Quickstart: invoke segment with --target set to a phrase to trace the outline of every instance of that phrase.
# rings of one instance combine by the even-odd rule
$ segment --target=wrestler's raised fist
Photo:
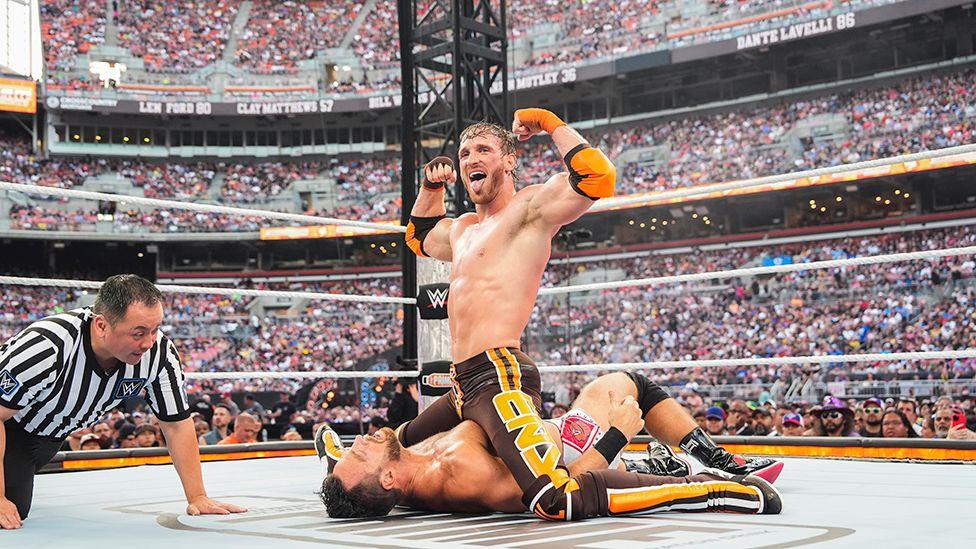
[[[553,113],[545,109],[535,108],[529,108],[516,110],[514,117],[512,128],[512,132],[518,136],[519,141],[524,141],[541,132],[544,131],[552,135],[557,128],[565,124],[560,118]]]
[[[629,440],[636,436],[644,426],[643,416],[640,408],[635,399],[632,395],[627,395],[621,400],[612,389],[609,393],[609,422],[611,427],[616,427]]]
[[[453,162],[449,157],[443,156],[438,156],[431,160],[424,168],[425,180],[423,186],[431,190],[438,190],[444,187],[445,184],[454,184],[456,181],[456,172],[454,168]]]

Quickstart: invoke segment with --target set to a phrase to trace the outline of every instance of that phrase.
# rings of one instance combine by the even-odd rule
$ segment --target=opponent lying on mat
[[[464,421],[446,433],[437,434],[409,448],[402,447],[393,431],[385,428],[371,437],[358,436],[350,449],[343,448],[337,434],[324,425],[316,434],[316,446],[329,474],[323,482],[321,496],[331,517],[343,518],[385,515],[397,504],[419,509],[455,512],[523,512],[529,509],[522,501],[522,491],[503,462],[495,455],[485,432],[473,421]],[[607,485],[598,492],[607,494],[606,500],[592,503],[603,516],[675,510],[776,514],[782,509],[779,495],[767,481],[755,476],[735,476],[716,469],[706,469],[702,474],[679,476],[662,476],[606,469],[620,467],[619,454],[628,440],[645,427],[647,413],[639,403],[648,399],[649,380],[640,374],[616,373],[602,376],[585,387],[566,416],[546,422],[547,433],[538,434],[558,442],[572,478],[600,469]],[[672,457],[669,471],[678,472],[682,464]],[[639,491],[622,488],[640,486]]]

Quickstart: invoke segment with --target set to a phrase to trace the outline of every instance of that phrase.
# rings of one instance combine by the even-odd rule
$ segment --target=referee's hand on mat
[[[188,503],[187,509],[187,513],[192,516],[210,514],[225,515],[233,513],[243,513],[248,509],[231,504],[222,503],[205,496],[194,498],[194,499]]]
[[[15,504],[9,500],[1,496],[0,497],[0,529],[18,529],[22,527],[22,522]]]

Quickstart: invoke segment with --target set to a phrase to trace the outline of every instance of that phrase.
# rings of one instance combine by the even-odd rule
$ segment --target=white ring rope
[[[669,369],[707,367],[750,366],[798,364],[820,364],[870,362],[893,362],[913,360],[943,360],[976,358],[976,348],[951,351],[907,352],[838,355],[822,355],[783,357],[693,360],[689,361],[668,361],[567,365],[539,366],[538,370],[543,373],[583,371],[609,371],[639,369]]]
[[[350,226],[378,230],[384,232],[405,232],[406,228],[398,225],[350,220],[329,217],[308,215],[238,207],[224,206],[124,195],[42,186],[0,181],[0,190],[8,190],[28,193],[103,201],[122,202],[168,209],[176,209],[243,216],[249,216],[300,222],[315,225],[331,225]]]
[[[976,254],[976,246],[916,252],[909,252],[790,264],[706,272],[559,287],[541,288],[538,295],[550,295],[597,290],[656,285],[791,272],[899,262]],[[405,297],[350,295],[310,292],[165,285],[158,285],[163,292],[224,295],[237,295],[317,299],[321,300],[404,304],[415,305],[417,299]],[[84,281],[65,279],[49,279],[26,277],[0,276],[0,285],[54,286],[91,289],[98,289],[102,283],[97,281]]]
[[[612,371],[641,369],[652,370],[678,369],[685,368],[805,364],[852,363],[861,362],[893,362],[913,360],[946,360],[976,358],[976,348],[950,351],[879,353],[840,355],[823,355],[783,357],[726,359],[593,364],[538,366],[539,373],[550,373],[588,371]],[[418,371],[297,371],[293,372],[189,372],[184,375],[191,379],[276,379],[363,378],[386,377],[417,378],[422,374]]]
[[[188,372],[184,374],[187,379],[252,379],[256,378],[267,379],[310,379],[333,378],[338,379],[361,378],[389,377],[408,378],[415,378],[420,376],[420,371],[295,371],[291,372]]]
[[[591,212],[600,211],[653,201],[670,200],[687,197],[734,190],[743,188],[764,186],[786,181],[805,178],[814,178],[839,172],[861,170],[875,168],[901,163],[909,163],[930,159],[976,152],[976,143],[890,157],[795,172],[787,173],[711,185],[703,185],[687,187],[636,196],[602,199],[591,208]]]
[[[976,246],[969,246],[926,251],[886,254],[831,260],[726,270],[607,282],[545,288],[539,290],[539,295],[552,295],[596,290],[678,283],[761,275],[868,265],[976,254]]]
[[[411,305],[417,303],[414,298],[323,293],[319,292],[264,290],[233,288],[207,287],[172,285],[156,285],[160,292],[234,296],[269,297],[282,297],[296,299],[307,299],[333,301],[406,304]],[[0,285],[54,286],[71,288],[96,289],[100,288],[103,282],[97,281],[85,281],[65,279],[48,279],[6,276],[0,276]]]

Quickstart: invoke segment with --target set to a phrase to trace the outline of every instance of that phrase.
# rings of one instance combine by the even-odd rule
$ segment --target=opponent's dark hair
[[[131,303],[140,303],[147,306],[152,306],[162,302],[162,294],[153,283],[137,275],[131,274],[123,274],[109,277],[102,285],[99,290],[92,309],[94,313],[104,316],[112,325],[124,317]]]
[[[333,475],[329,475],[323,480],[320,497],[326,508],[328,515],[333,518],[359,518],[381,516],[387,515],[396,503],[400,496],[400,490],[387,490],[382,487],[377,476],[368,476],[356,486],[347,490],[339,479]]]

